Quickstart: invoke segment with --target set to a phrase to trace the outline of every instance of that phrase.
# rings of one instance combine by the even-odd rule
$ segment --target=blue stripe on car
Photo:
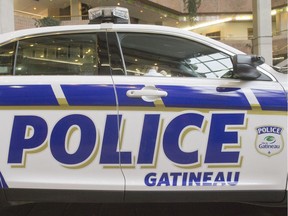
[[[0,106],[48,106],[46,105],[53,106],[58,106],[58,103],[53,91],[51,85],[4,85],[0,86]]]
[[[4,189],[8,188],[8,186],[1,172],[0,173],[0,181],[1,185],[0,183],[0,188]]]
[[[166,107],[200,108],[215,109],[228,109],[247,110],[251,110],[251,106],[250,106],[249,102],[240,88],[212,87],[200,87],[178,86],[170,86],[160,85],[156,87],[165,91],[168,93],[168,96],[163,98],[162,99]]]
[[[281,111],[287,111],[287,99],[285,93],[286,92],[274,90],[252,89],[252,90],[255,95],[261,106],[262,110]]]
[[[74,106],[116,106],[115,96],[114,92],[113,85],[104,85],[106,84],[100,85],[96,84],[86,85],[80,85],[74,84],[76,85],[61,85],[64,94],[69,105]]]

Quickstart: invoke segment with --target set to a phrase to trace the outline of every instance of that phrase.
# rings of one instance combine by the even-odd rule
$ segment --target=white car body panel
[[[11,130],[13,127],[14,116],[35,116],[43,118],[48,127],[48,132],[44,144],[43,144],[31,151],[27,150],[25,161],[23,157],[23,164],[8,164],[9,145],[2,145],[1,149],[1,171],[10,188],[36,188],[49,189],[92,190],[120,190],[124,190],[124,179],[118,164],[118,168],[112,171],[99,166],[99,154],[105,128],[106,115],[117,115],[116,106],[106,107],[96,109],[88,106],[77,106],[69,107],[67,103],[67,97],[63,102],[63,92],[60,85],[79,85],[83,84],[93,86],[106,84],[112,86],[112,81],[111,77],[92,78],[83,76],[75,78],[61,77],[57,77],[57,81],[54,77],[30,77],[28,81],[26,77],[17,76],[19,77],[2,77],[2,82],[15,88],[25,88],[26,85],[49,85],[53,86],[53,91],[58,101],[63,103],[60,107],[56,106],[40,106],[29,108],[21,106],[17,107],[2,107],[1,112],[1,120],[6,123],[0,125],[2,133],[7,135],[2,137],[2,141],[8,144],[11,140]],[[62,164],[54,158],[51,152],[50,143],[51,133],[56,124],[63,118],[74,114],[86,116],[94,121],[97,132],[95,147],[89,158],[82,163],[75,165]],[[66,143],[67,152],[71,154],[75,153],[79,147],[80,131],[73,133],[69,142]],[[113,93],[113,86],[111,88]]]
[[[163,100],[155,101],[155,108],[150,108],[144,109],[127,107],[127,109],[120,107],[120,113],[126,121],[125,128],[120,131],[123,133],[123,142],[122,140],[123,151],[132,151],[134,157],[134,164],[126,169],[124,164],[123,170],[127,183],[126,190],[206,190],[264,190],[283,190],[286,186],[286,175],[285,171],[287,168],[286,145],[278,155],[269,157],[257,152],[256,143],[257,133],[256,128],[260,126],[269,125],[277,125],[285,130],[287,126],[287,122],[282,119],[286,116],[285,112],[280,113],[268,111],[259,111],[260,104],[255,97],[251,89],[262,88],[264,83],[260,82],[247,81],[213,80],[202,79],[193,82],[188,78],[180,78],[172,80],[169,78],[158,77],[148,78],[142,78],[127,77],[125,78],[115,77],[114,82],[118,85],[127,85],[133,87],[140,85],[151,86],[157,86],[160,90],[162,86],[184,86],[199,89],[204,87],[227,88],[240,87],[252,106],[252,110],[210,109],[203,109],[171,108],[163,106]],[[231,127],[235,128],[234,132],[238,132],[239,139],[239,143],[233,148],[225,150],[223,145],[223,152],[236,150],[239,151],[242,162],[229,164],[205,164],[204,161],[207,150],[207,144],[209,136],[212,113],[216,114],[239,113],[245,115],[245,121],[242,125]],[[194,127],[194,129],[183,138],[179,137],[179,145],[184,152],[199,151],[199,163],[184,165],[178,164],[170,160],[163,151],[163,137],[169,123],[179,116],[188,113],[196,113],[204,116],[206,125],[201,128]],[[157,143],[158,152],[155,152],[153,164],[137,164],[137,156],[139,152],[139,143],[141,139],[141,128],[143,128],[143,119],[145,114],[160,114],[160,121],[158,130]],[[189,173],[190,172],[200,173],[209,172],[213,172],[211,180],[206,182],[206,187],[202,177],[198,187],[194,182],[190,187],[188,178],[183,180],[183,173]],[[239,172],[239,180],[235,186],[229,186],[229,182],[219,183],[213,181],[219,172],[224,172],[227,180],[227,172],[235,173]],[[153,176],[153,179],[157,179],[157,185],[147,187],[144,182],[145,176],[150,173],[157,173],[157,177]],[[265,82],[265,90],[281,90],[281,86],[275,82],[269,82],[267,86]],[[177,177],[169,176],[169,182],[164,176],[161,183],[161,176],[164,173],[182,173]],[[284,144],[287,142],[287,136],[283,133]],[[256,163],[253,161],[261,161],[261,163]],[[132,120],[138,118],[137,122]],[[182,144],[180,138],[184,139]],[[118,99],[120,104],[122,99]],[[217,187],[213,186],[214,183]],[[185,92],[183,94],[185,98]]]
[[[0,113],[1,125],[0,180],[2,189],[26,189],[80,191],[118,191],[122,194],[132,192],[219,192],[280,192],[282,200],[287,192],[288,155],[287,142],[287,96],[288,86],[287,75],[278,73],[268,65],[264,64],[257,68],[272,81],[229,79],[214,79],[179,77],[115,76],[0,76],[0,90],[11,92],[11,97],[1,96],[5,100],[13,100],[14,105],[0,105]],[[141,25],[116,25],[107,23],[98,25],[51,27],[17,31],[0,35],[0,45],[38,36],[80,33],[103,32],[147,33],[173,36],[195,41],[218,50],[230,56],[243,53],[229,46],[194,33],[168,27]],[[13,95],[13,89],[27,89],[33,96],[27,95],[27,102],[22,98],[17,106],[17,94]],[[141,96],[130,95],[144,88],[149,94],[159,90],[158,95]],[[37,94],[33,94],[33,87],[37,91],[47,91],[47,103]],[[29,104],[32,96],[39,100],[39,105]],[[31,139],[39,134],[41,142],[34,144]],[[15,142],[21,139],[18,130],[24,134],[22,140],[26,145]],[[213,143],[218,143],[218,150],[211,147]],[[174,129],[180,130],[175,135],[171,135]],[[273,150],[266,149],[275,142]],[[224,123],[223,129],[215,127]],[[216,134],[214,129],[218,131],[222,136]],[[31,124],[27,121],[33,117]],[[225,163],[221,160],[227,156]],[[216,150],[218,156],[213,157]],[[229,121],[236,121],[235,125]],[[154,132],[149,129],[150,124]],[[58,144],[58,137],[62,138]],[[177,119],[183,117],[183,121]]]

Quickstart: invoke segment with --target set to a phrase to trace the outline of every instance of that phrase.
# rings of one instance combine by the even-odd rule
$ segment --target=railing
[[[18,10],[14,10],[14,16],[20,16],[28,18],[33,18],[40,19],[44,17],[41,15],[27,12]]]
[[[59,20],[59,21],[63,21],[78,20],[89,20],[89,16],[87,15],[76,15],[72,16],[68,15],[63,15],[65,16],[52,16],[53,18]]]

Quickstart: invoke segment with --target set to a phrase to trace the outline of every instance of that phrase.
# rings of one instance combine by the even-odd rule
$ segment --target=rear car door
[[[32,37],[1,46],[0,67],[1,78],[0,87],[1,150],[0,165],[2,187],[6,189],[6,195],[8,200],[34,200],[87,201],[123,201],[124,179],[121,172],[117,153],[113,154],[109,149],[111,137],[118,137],[116,100],[108,62],[107,36],[105,32],[74,33],[61,33]],[[112,158],[114,170],[107,162],[106,158]]]
[[[233,67],[230,54],[218,50],[215,46],[211,47],[188,39],[162,33],[135,33],[131,32],[118,33],[126,69],[126,76],[112,76],[116,86],[119,109],[120,137],[119,142],[121,166],[126,180],[126,200],[159,201],[199,201],[203,200],[248,201],[281,201],[285,196],[287,161],[286,155],[287,131],[287,102],[286,95],[281,86],[272,76],[260,68],[261,76],[255,80],[241,80],[233,75]]]

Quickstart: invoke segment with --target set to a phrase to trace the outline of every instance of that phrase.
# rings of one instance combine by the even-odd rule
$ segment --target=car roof
[[[243,52],[217,41],[195,33],[185,30],[171,27],[163,26],[152,25],[132,24],[121,24],[105,23],[101,23],[103,24],[79,25],[56,26],[50,27],[33,28],[29,29],[21,30],[0,34],[0,44],[3,44],[17,40],[22,39],[44,35],[56,34],[75,33],[80,33],[95,31],[125,32],[153,33],[159,34],[172,35],[192,39],[196,41],[230,53],[231,54],[239,54]]]

